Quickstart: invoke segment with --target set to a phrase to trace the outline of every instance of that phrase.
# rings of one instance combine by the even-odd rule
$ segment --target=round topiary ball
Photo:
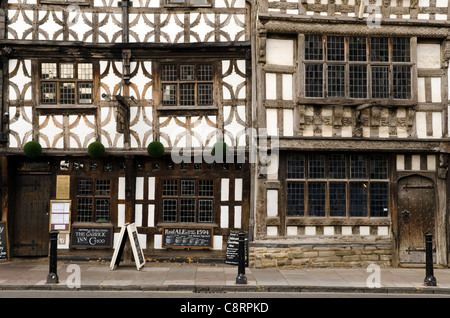
[[[89,156],[93,159],[98,159],[102,157],[105,153],[105,149],[104,145],[100,142],[93,142],[88,146],[88,150],[87,151]]]
[[[147,151],[150,157],[154,158],[158,158],[162,156],[163,155],[165,150],[164,146],[161,142],[157,141],[153,141],[148,145],[147,150]]]
[[[214,156],[216,155],[216,151],[219,151],[220,153],[219,149],[222,149],[222,153],[223,157],[226,157],[228,151],[228,147],[226,143],[224,142],[216,142],[213,147],[212,150],[212,155]]]
[[[31,141],[27,143],[26,143],[24,147],[24,152],[27,157],[32,158],[36,158],[41,155],[42,150],[42,146],[36,141]]]

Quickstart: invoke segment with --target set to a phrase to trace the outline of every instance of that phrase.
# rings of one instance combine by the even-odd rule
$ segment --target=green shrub
[[[223,157],[226,157],[228,151],[228,147],[226,143],[224,142],[216,142],[213,147],[212,150],[212,155],[215,156],[217,150],[222,149],[222,153]]]
[[[165,149],[162,143],[158,141],[153,141],[148,145],[147,150],[147,151],[150,157],[154,158],[158,158],[162,156],[164,154],[165,150]]]
[[[105,149],[104,145],[100,142],[93,142],[88,146],[88,150],[87,151],[89,156],[93,159],[98,159],[102,157],[105,153]]]
[[[42,151],[42,146],[36,141],[29,141],[31,142],[27,142],[24,147],[24,152],[27,157],[31,158],[35,158],[39,157]]]

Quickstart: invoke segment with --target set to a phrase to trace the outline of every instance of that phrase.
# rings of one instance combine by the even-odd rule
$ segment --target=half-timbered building
[[[257,77],[255,94],[259,111],[257,121],[259,128],[266,128],[270,136],[279,136],[279,154],[272,163],[279,166],[276,172],[257,179],[256,193],[255,236],[252,245],[252,262],[256,267],[290,265],[313,266],[360,266],[372,263],[398,266],[424,263],[425,233],[433,233],[435,264],[448,265],[448,135],[448,63],[450,55],[449,28],[449,4],[447,0],[395,0],[391,1],[329,0],[266,0],[258,2],[255,62]]]
[[[121,228],[125,223],[136,223],[140,243],[146,258],[174,259],[223,258],[228,232],[232,228],[248,230],[250,207],[250,172],[247,130],[252,122],[250,44],[250,6],[243,0],[10,0],[1,2],[2,16],[1,57],[2,61],[1,136],[2,220],[8,222],[11,256],[39,256],[48,254],[49,230],[58,230],[58,256],[105,258],[110,257]],[[33,140],[43,148],[38,157],[31,158],[24,147]],[[215,143],[226,142],[226,159],[216,154],[211,161],[211,153]],[[147,146],[158,140],[162,156],[149,152]],[[98,153],[88,151],[90,145],[100,142],[106,151]],[[186,235],[196,230],[201,238]]]

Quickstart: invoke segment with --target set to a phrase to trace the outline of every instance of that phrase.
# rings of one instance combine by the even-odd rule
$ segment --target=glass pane
[[[212,65],[207,64],[203,64],[198,66],[198,80],[201,81],[212,81],[213,79],[213,74],[212,69],[213,71]]]
[[[377,155],[379,156],[371,156],[370,159],[370,178],[373,179],[386,179],[388,178],[387,173],[387,159],[386,157],[382,155]]]
[[[345,179],[346,177],[346,163],[345,156],[343,155],[330,155],[329,160],[329,178],[332,179]]]
[[[74,65],[72,64],[66,64],[62,63],[61,65],[60,63],[60,78],[65,79],[73,79],[74,77]]]
[[[318,178],[325,178],[325,156],[323,155],[310,155],[309,158],[308,163],[309,167],[308,172],[309,170],[309,178],[313,178],[317,179]]]
[[[82,63],[78,64],[78,79],[85,80],[92,80],[93,78],[93,65],[90,63]]]
[[[394,66],[393,83],[393,95],[395,99],[411,99],[411,66]]]
[[[110,186],[110,180],[96,180],[96,184],[95,191],[96,195],[101,196],[109,196],[111,187]]]
[[[195,222],[195,208],[196,200],[194,199],[181,199],[180,212],[180,221],[183,222]]]
[[[305,193],[305,183],[301,183],[287,182],[287,216],[304,216],[305,206],[304,207]]]
[[[329,188],[329,196],[330,212],[330,216],[341,217],[346,217],[346,183],[330,183]]]
[[[350,79],[350,98],[367,98],[367,67],[360,65],[350,65],[349,67],[350,75],[349,73]]]
[[[96,222],[109,222],[110,214],[110,199],[96,199],[95,202],[95,218]]]
[[[389,98],[389,67],[387,66],[373,66],[372,69],[372,98]]]
[[[193,5],[199,5],[208,4],[208,1],[210,0],[190,0],[190,4]]]
[[[193,65],[181,65],[180,68],[180,80],[183,81],[191,81],[195,80],[194,72],[195,68],[195,66]]]
[[[330,61],[344,61],[345,59],[345,38],[340,36],[328,36],[327,39],[327,59]]]
[[[79,83],[78,86],[78,100],[80,104],[92,104],[93,102],[92,96],[93,86],[91,83]]]
[[[93,181],[91,180],[79,180],[78,183],[78,195],[92,195],[93,193]]]
[[[198,213],[198,221],[201,222],[213,222],[213,200],[205,200],[201,199],[203,200],[199,200]]]
[[[163,216],[162,218],[164,222],[176,222],[177,220],[177,200],[175,199],[164,199],[163,202]]]
[[[350,183],[350,217],[367,217],[367,183]]]
[[[213,84],[198,84],[198,105],[203,106],[209,105],[213,105]]]
[[[306,64],[305,67],[305,91],[306,97],[323,97],[323,64]]]
[[[60,103],[63,104],[75,104],[75,83],[60,83]]]
[[[389,39],[387,38],[381,38],[373,37],[375,38],[371,38],[370,52],[371,61],[374,62],[388,62],[389,60]]]
[[[343,65],[329,65],[328,68],[328,96],[331,97],[345,97],[345,66]]]
[[[183,106],[191,106],[195,105],[195,84],[180,84],[180,105]]]
[[[351,37],[349,39],[349,60],[352,61],[366,61],[367,59],[367,38]]]
[[[163,183],[163,196],[178,196],[178,181],[176,180],[164,180]]]
[[[304,155],[296,154],[289,154],[287,160],[287,178],[290,179],[302,179],[304,178],[305,170],[305,157]]]
[[[92,198],[78,198],[77,201],[77,221],[80,222],[91,222],[92,220]]]
[[[320,35],[305,35],[305,59],[308,60],[322,60],[323,58],[323,37]]]
[[[393,61],[396,62],[410,62],[410,39],[408,38],[393,38]]]
[[[41,84],[41,103],[46,104],[56,104],[57,102],[57,92],[56,83],[50,83],[44,82],[42,83]]]
[[[204,196],[210,197],[214,195],[214,192],[213,181],[209,180],[199,180],[199,196],[206,197]]]
[[[350,178],[355,179],[363,179],[367,178],[367,157],[363,155],[351,155],[350,160]]]
[[[175,65],[163,65],[162,72],[162,81],[176,81],[178,80],[177,71],[177,66]]]
[[[56,79],[57,77],[57,64],[55,63],[42,63],[41,66],[41,78],[44,79]]]
[[[388,183],[371,183],[370,188],[370,200],[371,200],[370,204],[371,208],[370,213],[372,217],[388,217]]]
[[[196,191],[195,180],[181,180],[181,196],[194,196],[196,195]]]
[[[166,84],[168,85],[163,85],[163,105],[172,106],[176,105],[177,103],[177,85],[175,84]]]
[[[310,182],[308,185],[308,216],[323,217],[325,216],[325,193],[326,183],[322,182]]]

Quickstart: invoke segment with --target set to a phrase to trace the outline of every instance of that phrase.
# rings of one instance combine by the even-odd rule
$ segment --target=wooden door
[[[398,183],[398,213],[399,235],[399,259],[400,263],[425,263],[425,238],[424,234],[428,232],[434,234],[435,194],[435,190],[433,181],[427,178],[420,176],[412,176],[400,180]]]
[[[16,179],[15,198],[14,224],[12,246],[12,256],[48,256],[49,246],[49,207],[50,199],[51,179],[51,175],[18,175]]]

